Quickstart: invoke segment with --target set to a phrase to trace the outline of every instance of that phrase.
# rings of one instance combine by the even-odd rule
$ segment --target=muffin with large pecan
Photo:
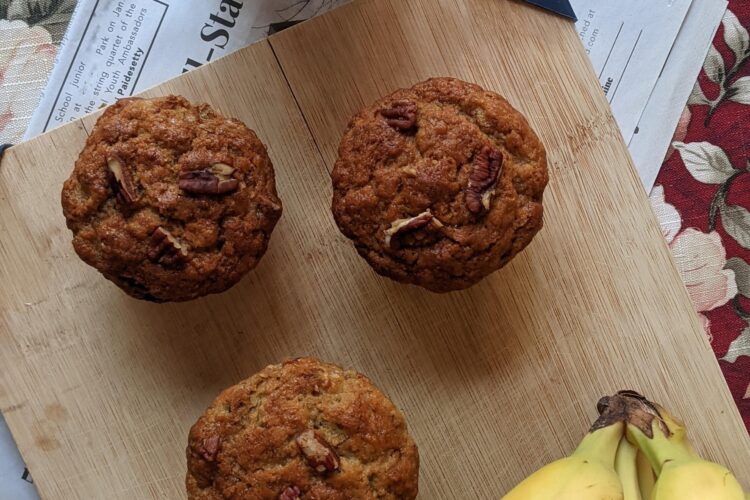
[[[542,226],[542,198],[548,179],[545,149],[523,116],[502,97],[473,84],[450,78],[433,78],[407,89],[401,89],[369,106],[352,118],[339,147],[339,155],[332,173],[333,189],[332,211],[340,230],[353,241],[357,250],[378,273],[400,282],[416,284],[438,293],[466,288],[503,266],[528,245]]]
[[[281,214],[282,206],[276,192],[273,167],[264,146],[253,131],[237,120],[223,117],[206,104],[193,105],[182,97],[169,96],[155,99],[126,98],[109,107],[98,120],[62,191],[62,205],[67,224],[73,233],[73,246],[80,257],[133,297],[157,302],[182,301],[226,290],[257,265],[266,250],[270,236]]]
[[[311,358],[300,358],[269,367],[221,393],[191,429],[188,437],[186,486],[189,500],[241,499],[246,500],[274,499],[287,500],[303,499],[334,500],[408,500],[417,497],[419,459],[416,445],[408,433],[404,418],[397,408],[362,374]]]

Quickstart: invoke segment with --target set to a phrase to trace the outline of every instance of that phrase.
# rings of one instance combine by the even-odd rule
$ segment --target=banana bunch
[[[698,455],[688,441],[685,426],[664,408],[631,391],[622,391],[616,396],[624,398],[628,407],[625,437],[627,441],[635,444],[649,462],[657,478],[646,500],[746,500],[740,483],[728,469],[718,464],[705,460]]]
[[[571,456],[550,463],[527,478],[505,496],[503,500],[624,500],[624,492],[622,483],[615,469],[615,465],[618,448],[625,431],[625,423],[622,417],[624,406],[618,408],[616,404],[609,404],[603,411]]]
[[[684,425],[662,407],[631,391],[622,391],[613,396],[602,398],[597,405],[600,416],[572,454],[549,464],[538,470],[519,484],[505,496],[502,500],[750,500],[750,494],[746,497],[737,479],[725,467],[702,459],[689,444]]]

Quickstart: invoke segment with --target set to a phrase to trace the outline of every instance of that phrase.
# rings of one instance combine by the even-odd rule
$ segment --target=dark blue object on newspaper
[[[570,3],[569,0],[527,0],[528,2],[543,8],[547,9],[574,20],[578,20]]]

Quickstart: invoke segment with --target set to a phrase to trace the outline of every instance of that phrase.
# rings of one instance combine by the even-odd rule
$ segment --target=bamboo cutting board
[[[218,392],[264,366],[290,356],[313,355],[364,371],[403,409],[421,453],[420,498],[496,498],[540,465],[570,452],[594,417],[597,398],[623,388],[637,389],[664,403],[687,420],[698,449],[742,475],[750,469],[750,442],[648,204],[617,128],[571,23],[511,0],[360,0],[155,88],[148,95],[179,93],[244,120],[268,144],[285,210],[260,267],[229,292],[184,304],[159,305],[131,300],[75,256],[61,211],[58,194],[95,120],[91,116],[9,150],[0,168],[0,305],[0,405],[44,498],[183,498],[187,430]],[[504,269],[468,291],[439,296],[377,277],[336,229],[329,211],[331,191],[329,176],[337,143],[348,119],[359,107],[396,88],[441,75],[461,77],[502,93],[526,115],[548,148],[551,180],[545,199],[545,227],[528,249]]]

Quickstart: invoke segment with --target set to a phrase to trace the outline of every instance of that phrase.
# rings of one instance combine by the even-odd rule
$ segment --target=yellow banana
[[[571,456],[557,460],[543,467],[525,479],[506,495],[502,500],[623,500],[623,488],[614,467],[616,452],[624,431],[624,425],[621,415],[617,419],[608,412],[604,412],[601,417],[597,420]]]
[[[722,466],[714,463],[698,459],[689,461],[665,465],[655,485],[652,495],[652,500],[744,500],[745,496],[739,483],[729,470]]]
[[[627,407],[626,436],[628,440],[635,444],[648,460],[658,476],[649,500],[745,500],[745,495],[738,481],[730,471],[721,465],[704,460],[694,451],[687,438],[685,426],[661,406],[650,402],[641,396],[628,392],[619,394],[625,398]]]
[[[642,500],[650,500],[655,483],[656,477],[650,463],[643,453],[638,450],[636,460],[639,488]]]
[[[636,460],[638,449],[633,445],[623,436],[618,447],[615,459],[615,469],[620,479],[623,490],[623,496],[624,500],[642,500],[639,484]]]

